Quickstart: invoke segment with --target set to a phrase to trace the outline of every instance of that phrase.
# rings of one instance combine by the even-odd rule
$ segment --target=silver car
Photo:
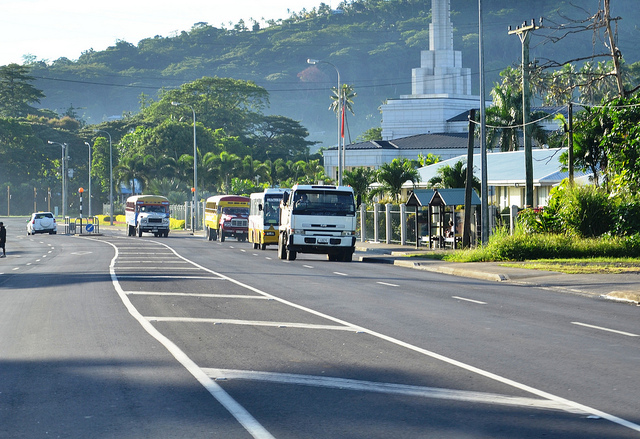
[[[36,212],[38,213],[33,213],[27,224],[27,235],[33,235],[38,233],[42,233],[57,234],[57,226],[56,221],[54,215],[50,212]]]

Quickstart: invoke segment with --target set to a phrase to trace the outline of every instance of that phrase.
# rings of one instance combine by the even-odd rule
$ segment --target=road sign
[[[94,231],[94,225],[92,224],[87,224],[85,229],[87,233],[90,233]]]

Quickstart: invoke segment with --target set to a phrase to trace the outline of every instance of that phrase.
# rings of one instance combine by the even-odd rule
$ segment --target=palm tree
[[[388,193],[393,197],[394,201],[398,202],[400,194],[402,190],[402,185],[408,181],[415,183],[420,181],[420,175],[413,165],[412,161],[407,159],[394,159],[392,162],[383,164],[379,169],[377,173],[377,181],[381,183],[381,187],[375,189],[371,195]]]
[[[451,167],[447,165],[440,167],[437,171],[437,175],[429,180],[429,184],[433,186],[438,185],[443,188],[466,188],[467,169],[465,160],[460,160]],[[474,176],[472,178],[472,186],[479,194],[481,187],[480,180]]]
[[[496,146],[499,146],[501,151],[515,151],[519,149],[518,128],[522,126],[522,94],[515,91],[512,86],[503,83],[502,85],[496,85],[491,92],[494,105],[488,109],[486,114],[488,130],[488,142],[491,149]]]
[[[343,182],[344,184],[352,187],[356,196],[360,196],[364,200],[366,200],[370,185],[376,180],[376,173],[373,169],[361,167],[358,167],[351,171],[345,171],[343,178]]]
[[[353,100],[357,95],[352,85],[342,84],[339,91],[337,87],[332,87],[333,96],[331,96],[332,102],[329,109],[335,113],[339,120],[341,116],[338,112],[341,106],[343,107],[344,123],[345,130],[347,126],[347,116],[346,111],[348,111],[355,115],[353,108]],[[350,133],[349,135],[349,143],[351,143]]]

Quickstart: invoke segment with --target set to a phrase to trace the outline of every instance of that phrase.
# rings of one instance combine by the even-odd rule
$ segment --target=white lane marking
[[[93,253],[89,251],[79,251],[77,252],[73,252],[70,254],[77,255],[87,255]]]
[[[128,266],[124,267],[115,267],[117,271],[141,271],[148,270],[156,272],[158,271],[158,267],[152,265],[148,266],[140,266],[132,267]],[[183,271],[199,271],[198,267],[164,267],[164,269],[176,270]]]
[[[579,322],[571,322],[572,324],[590,328],[619,334],[631,337],[639,337],[640,335],[635,334],[627,332],[616,330],[608,328],[592,325]]]
[[[36,262],[40,262],[41,260],[42,259],[37,259]]]
[[[488,303],[480,301],[479,301],[471,299],[465,298],[458,296],[452,296],[453,299],[456,299],[473,303],[480,304],[484,305]]]
[[[234,295],[230,294],[220,294],[198,293],[187,293],[165,292],[134,291],[124,291],[128,295],[142,295],[165,296],[173,296],[196,297],[219,298],[248,299],[261,300],[271,300],[263,296]]]
[[[565,404],[575,410],[580,410],[632,430],[640,432],[640,425],[608,413],[565,398],[560,397],[513,380],[428,350],[345,321],[281,298],[265,292],[257,288],[216,272],[192,261],[180,255],[165,243],[159,243],[180,258],[189,262],[207,272],[221,277],[237,285],[289,306],[335,322],[339,324],[352,327],[359,332],[365,333],[397,345],[487,378],[561,404]],[[167,344],[172,346],[188,360],[196,370],[190,371],[200,380],[196,373],[202,371],[181,351],[169,340],[157,331],[150,323],[145,321],[143,325],[148,331],[152,330],[160,337],[166,340]],[[111,275],[113,281],[121,298],[133,311],[140,319],[144,319],[133,306],[119,286],[114,268],[110,267]],[[218,386],[216,387],[244,412],[247,411],[239,405],[225,391]],[[262,429],[264,428],[247,412],[246,414]],[[200,382],[217,398],[207,385],[206,381]],[[114,244],[106,242],[116,249],[116,255],[111,263],[117,258],[117,248]],[[242,423],[238,417],[228,408],[231,413]],[[268,437],[273,437],[264,430]]]
[[[201,318],[175,317],[163,317],[147,316],[146,319],[152,322],[170,322],[193,323],[229,324],[235,325],[268,327],[287,328],[313,329],[334,330],[341,331],[356,332],[354,328],[349,326],[323,325],[288,322],[256,321],[229,319]]]
[[[143,275],[120,275],[119,278],[122,279],[185,279],[208,280],[228,280],[223,278],[218,277],[202,276],[171,276],[155,275],[157,276],[151,275],[147,276]]]
[[[48,255],[43,255],[42,258],[46,258],[47,256]]]
[[[305,268],[313,269],[315,267],[308,265],[301,265]]]
[[[33,264],[32,263],[28,263],[25,265],[29,266]]]
[[[272,259],[271,257],[265,257],[265,259],[269,260],[273,260]]]
[[[19,270],[21,268],[19,267],[15,267],[14,269],[13,267],[13,271]]]
[[[47,252],[49,253],[48,254],[52,253],[52,250],[51,250]]]
[[[333,272],[333,274],[341,276],[348,276],[348,274],[339,272]]]
[[[100,242],[106,242],[114,248],[115,254],[110,264],[110,274],[114,287],[126,308],[129,312],[141,325],[148,333],[162,344],[209,392],[215,399],[219,401],[240,424],[256,439],[275,439],[247,410],[236,401],[223,389],[211,379],[176,345],[170,340],[159,332],[154,326],[143,317],[131,302],[120,285],[115,270],[115,262],[118,257],[118,247],[111,243],[106,241],[97,241]]]
[[[530,408],[560,410],[578,414],[586,413],[561,403],[544,399],[511,396],[498,394],[409,385],[375,382],[331,377],[281,373],[221,369],[209,368],[203,368],[204,372],[213,379],[220,380],[236,379],[317,387],[370,392],[418,397],[469,402]]]
[[[399,287],[399,285],[395,284],[388,283],[384,282],[379,282],[381,281],[375,283],[386,286],[395,287]]]
[[[246,252],[246,250],[244,249],[239,250],[242,252]]]

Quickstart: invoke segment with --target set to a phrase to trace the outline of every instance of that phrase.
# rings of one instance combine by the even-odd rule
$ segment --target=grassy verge
[[[564,272],[574,274],[640,272],[640,235],[625,237],[606,236],[586,239],[552,234],[528,234],[521,232],[511,235],[506,230],[497,230],[486,245],[473,249],[425,254],[417,254],[412,256],[456,262],[501,262],[504,266]]]
[[[599,274],[640,273],[640,258],[594,258],[590,259],[543,259],[528,261],[505,263],[499,264],[508,267],[522,268],[561,272],[571,274]]]

